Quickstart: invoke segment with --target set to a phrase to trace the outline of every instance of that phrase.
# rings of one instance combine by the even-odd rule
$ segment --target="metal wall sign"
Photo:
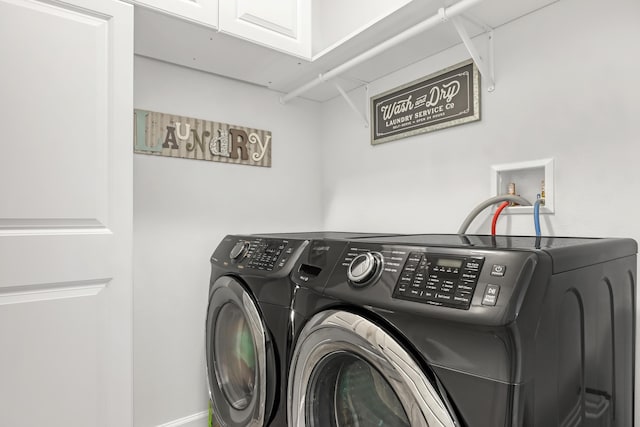
[[[134,146],[134,153],[220,162],[246,165],[271,167],[271,132],[216,122],[156,112],[140,110],[134,110],[135,125]]]
[[[377,144],[474,121],[480,120],[480,75],[473,61],[469,60],[426,77],[378,95],[371,100],[371,116],[373,120],[371,143]]]

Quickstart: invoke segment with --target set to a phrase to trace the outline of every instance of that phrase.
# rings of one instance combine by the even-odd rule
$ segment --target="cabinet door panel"
[[[266,2],[258,0],[221,0],[219,8],[220,16],[220,30],[278,50],[308,59],[311,55],[311,45],[310,41],[311,27],[311,5],[310,0],[284,0],[276,2]]]
[[[211,27],[218,28],[218,0],[128,0],[135,4],[157,10],[163,13],[176,16],[181,18]]]

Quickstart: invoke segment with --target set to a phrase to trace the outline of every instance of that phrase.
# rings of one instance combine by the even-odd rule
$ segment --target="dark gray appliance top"
[[[256,234],[253,236],[260,236],[268,238],[300,239],[317,240],[351,240],[365,238],[400,236],[399,234],[379,233],[347,232],[325,231],[316,231],[312,232],[304,232],[278,233]]]
[[[447,247],[470,248],[526,251],[547,253],[551,257],[553,264],[553,272],[558,273],[637,254],[637,244],[635,240],[627,238],[538,237],[532,236],[501,236],[479,235],[439,234],[417,234],[415,235],[399,235],[364,238],[360,241],[366,241],[393,244],[427,246],[432,247]]]

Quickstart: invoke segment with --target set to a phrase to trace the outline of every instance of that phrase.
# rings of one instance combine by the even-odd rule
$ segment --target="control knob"
[[[347,271],[347,277],[351,285],[358,287],[363,287],[373,283],[380,277],[383,267],[383,255],[377,252],[368,252],[359,255],[354,258],[349,265]]]
[[[249,249],[249,243],[240,241],[240,242],[236,243],[232,249],[231,250],[229,256],[231,260],[237,262],[243,259],[247,253]]]

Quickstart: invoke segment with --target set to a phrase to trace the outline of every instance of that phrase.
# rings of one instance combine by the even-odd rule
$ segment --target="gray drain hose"
[[[517,203],[521,205],[528,206],[532,205],[529,201],[519,196],[509,195],[501,195],[499,196],[495,196],[486,200],[475,207],[468,215],[463,222],[458,231],[458,234],[465,234],[472,221],[486,208],[494,204],[501,202],[508,201]]]

